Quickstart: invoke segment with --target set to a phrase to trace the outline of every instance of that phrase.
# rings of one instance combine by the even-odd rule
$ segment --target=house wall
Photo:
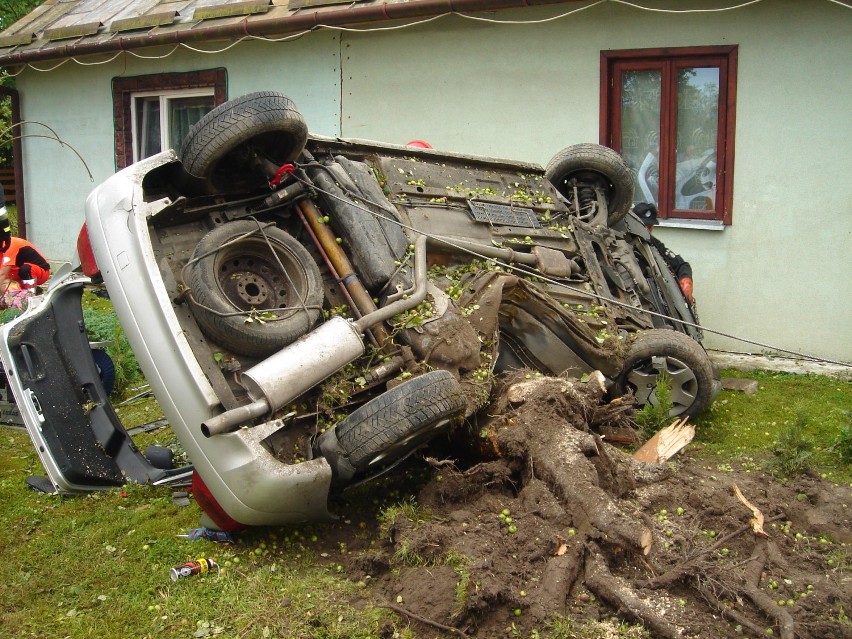
[[[81,67],[70,61],[58,70],[44,74],[28,69],[17,78],[17,87],[22,97],[22,119],[48,124],[67,146],[63,148],[56,141],[32,137],[23,139],[24,171],[28,236],[51,261],[68,261],[74,256],[76,239],[84,220],[84,202],[90,190],[115,172],[112,91],[112,78],[118,77],[225,67],[227,71],[228,97],[234,97],[256,90],[280,90],[295,101],[315,132],[330,135],[339,135],[340,91],[339,46],[337,34],[324,32],[286,44],[248,43],[239,45],[239,55],[203,54],[180,50],[164,59],[144,60],[127,55],[107,64]],[[28,134],[51,135],[50,131],[40,125],[28,124],[25,130]],[[213,50],[222,46],[211,44],[205,48]],[[166,53],[145,51],[148,56]],[[86,166],[94,177],[90,181]],[[85,162],[78,160],[75,150]]]
[[[852,183],[847,176],[852,163],[852,121],[848,105],[852,103],[852,50],[848,38],[852,12],[826,1],[771,0],[729,12],[666,15],[615,4],[598,5],[558,20],[535,25],[496,25],[451,17],[421,27],[378,34],[344,36],[343,136],[377,137],[403,143],[412,138],[423,138],[438,148],[516,158],[545,164],[556,151],[571,144],[599,140],[600,54],[601,50],[739,44],[733,215],[733,224],[723,230],[660,228],[654,231],[666,244],[692,262],[701,321],[707,328],[790,350],[852,362],[852,258]],[[709,348],[759,353],[767,349],[707,332],[704,343]],[[558,7],[492,15],[501,19],[543,18],[573,10],[572,4]],[[655,6],[707,7],[707,2],[657,2]],[[405,51],[405,56],[389,56],[387,51]]]
[[[25,118],[46,121],[87,159],[98,183],[113,171],[110,80],[114,76],[227,66],[230,98],[253,90],[278,89],[293,97],[314,132],[403,143],[414,138],[427,139],[435,148],[545,162],[558,150],[571,144],[598,140],[601,50],[739,44],[733,225],[722,230],[660,228],[655,233],[693,264],[701,322],[711,330],[746,337],[764,344],[837,360],[852,361],[852,297],[847,292],[852,274],[852,185],[847,174],[852,162],[852,118],[847,117],[852,98],[852,49],[847,45],[851,12],[827,0],[805,3],[794,0],[769,0],[732,11],[689,14],[662,14],[613,3],[590,6],[573,4],[483,15],[499,19],[545,19],[582,8],[568,17],[532,25],[496,24],[449,16],[412,28],[361,33],[320,31],[287,44],[243,43],[218,56],[179,52],[163,60],[143,61],[127,56],[112,64],[94,67],[64,66],[62,71],[40,74],[28,70],[19,79]],[[68,259],[82,219],[82,204],[92,184],[71,152],[45,140],[25,140],[26,182],[30,236],[54,259]],[[705,346],[761,353],[763,346],[741,343],[708,331]],[[708,3],[659,1],[656,6],[706,7]],[[47,96],[63,96],[61,113]]]

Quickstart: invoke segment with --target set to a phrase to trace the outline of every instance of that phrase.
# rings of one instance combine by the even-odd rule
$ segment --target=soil
[[[852,639],[850,565],[852,489],[808,476],[779,482],[753,466],[715,462],[692,444],[664,465],[635,463],[625,445],[612,445],[600,433],[628,427],[630,410],[602,402],[597,384],[544,377],[525,389],[524,397],[510,403],[505,394],[484,412],[486,421],[427,451],[428,477],[417,487],[415,515],[402,513],[371,536],[380,539],[370,546],[349,539],[347,574],[367,584],[372,604],[393,608],[418,637],[461,636],[484,638],[533,635],[561,616],[595,626],[601,638],[621,621],[643,625],[652,637],[691,637],[710,638],[779,636],[788,639]],[[751,510],[733,492],[734,484],[764,519],[765,536],[753,531]]]

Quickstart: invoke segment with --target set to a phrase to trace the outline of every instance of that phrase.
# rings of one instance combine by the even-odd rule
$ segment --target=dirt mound
[[[602,404],[599,385],[549,377],[524,386],[520,395],[503,392],[472,439],[483,445],[475,457],[486,460],[464,467],[457,456],[431,460],[431,477],[422,487],[412,508],[401,510],[382,530],[382,544],[353,557],[349,569],[352,577],[369,582],[376,602],[396,610],[413,624],[417,636],[434,636],[439,632],[472,637],[528,636],[563,618],[596,625],[598,637],[608,635],[610,618],[643,624],[654,637],[730,637],[774,635],[791,639],[852,637],[847,614],[851,596],[848,545],[852,540],[849,511],[851,490],[807,477],[784,485],[750,469],[705,466],[693,452],[683,453],[674,465],[640,464],[599,434],[625,425],[630,413],[623,406]],[[752,511],[732,491],[733,484],[764,517],[765,536],[753,532]]]

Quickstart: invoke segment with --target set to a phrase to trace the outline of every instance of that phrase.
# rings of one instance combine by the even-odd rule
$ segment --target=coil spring
[[[590,187],[582,187],[578,189],[579,207],[584,210],[596,202],[596,197],[595,190]]]

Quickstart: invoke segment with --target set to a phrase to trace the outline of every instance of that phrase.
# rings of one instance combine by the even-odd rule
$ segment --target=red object
[[[44,284],[50,276],[50,265],[41,253],[37,250],[33,244],[23,238],[11,237],[8,247],[0,256],[0,263],[6,271],[5,277],[19,284],[21,289],[27,289]]]
[[[269,182],[270,188],[277,188],[285,174],[287,175],[292,174],[295,170],[295,165],[288,163],[282,165],[277,171],[275,175]]]
[[[691,278],[685,277],[679,280],[679,285],[682,291],[685,298],[690,304],[694,302],[693,295],[693,282]]]
[[[204,483],[197,471],[193,470],[191,489],[194,497],[201,508],[221,530],[228,532],[236,532],[246,527],[229,516],[219,504],[208,488]]]
[[[422,140],[412,140],[407,142],[406,146],[419,148],[432,149],[433,147],[428,143]]]
[[[84,224],[79,233],[77,240],[77,251],[83,273],[89,277],[100,277],[100,272],[93,253],[89,239],[86,225]]]
[[[213,559],[205,558],[201,558],[196,561],[188,562],[170,569],[170,576],[173,582],[179,579],[206,573],[219,568],[218,564]]]

